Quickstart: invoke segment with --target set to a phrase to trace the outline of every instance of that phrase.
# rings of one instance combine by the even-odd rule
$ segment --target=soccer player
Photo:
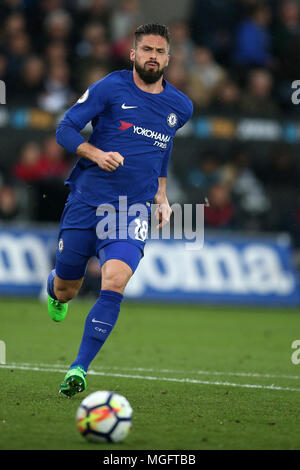
[[[70,152],[80,157],[66,182],[70,191],[60,223],[55,268],[49,275],[47,286],[48,294],[48,309],[53,321],[63,321],[68,309],[68,302],[76,296],[82,284],[88,260],[93,256],[98,256],[101,267],[101,289],[99,298],[87,316],[82,339],[77,356],[60,386],[60,392],[70,397],[86,388],[86,375],[88,368],[108,337],[117,321],[125,288],[143,256],[152,203],[156,204],[156,216],[159,228],[169,221],[171,211],[166,194],[167,170],[176,131],[185,124],[192,115],[193,105],[189,98],[165,80],[163,74],[169,62],[169,34],[167,26],[156,24],[146,24],[138,27],[135,33],[134,44],[130,54],[133,70],[116,71],[90,86],[69,110],[56,129],[57,142]],[[79,133],[91,120],[93,130],[88,142]],[[133,215],[131,209],[126,212],[120,205],[121,197],[126,198],[127,208],[139,204],[140,209]],[[107,220],[107,208],[112,208],[116,211]],[[103,226],[110,226],[109,230],[104,230]]]

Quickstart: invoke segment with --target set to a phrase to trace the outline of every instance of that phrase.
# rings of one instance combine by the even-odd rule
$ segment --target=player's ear
[[[131,49],[130,52],[130,59],[133,63],[135,59],[135,49]]]

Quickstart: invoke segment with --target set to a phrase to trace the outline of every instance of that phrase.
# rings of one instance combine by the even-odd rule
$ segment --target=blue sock
[[[47,291],[50,296],[55,300],[57,300],[57,297],[55,296],[54,289],[54,281],[55,275],[56,273],[54,268],[49,274],[47,284]]]
[[[94,306],[93,306],[86,319],[84,331],[78,354],[76,360],[72,363],[71,368],[80,365],[87,371],[90,364],[101,348],[108,337],[117,321],[123,296],[122,294],[108,290],[101,290],[99,298]]]

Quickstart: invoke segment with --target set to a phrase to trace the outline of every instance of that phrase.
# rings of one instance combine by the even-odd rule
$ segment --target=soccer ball
[[[77,427],[79,431],[87,440],[97,442],[119,442],[123,441],[131,429],[132,423],[132,409],[128,401],[124,396],[108,391],[97,391],[87,396],[81,403],[77,411],[76,416]]]

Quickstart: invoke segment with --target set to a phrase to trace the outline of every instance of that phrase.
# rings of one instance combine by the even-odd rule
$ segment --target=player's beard
[[[156,83],[163,75],[166,68],[167,67],[161,68],[160,69],[160,65],[157,63],[158,67],[155,69],[147,69],[146,67],[148,62],[145,63],[143,67],[139,65],[137,61],[134,62],[135,69],[139,76],[145,83],[150,84]],[[149,62],[153,62],[154,61],[149,61]]]

